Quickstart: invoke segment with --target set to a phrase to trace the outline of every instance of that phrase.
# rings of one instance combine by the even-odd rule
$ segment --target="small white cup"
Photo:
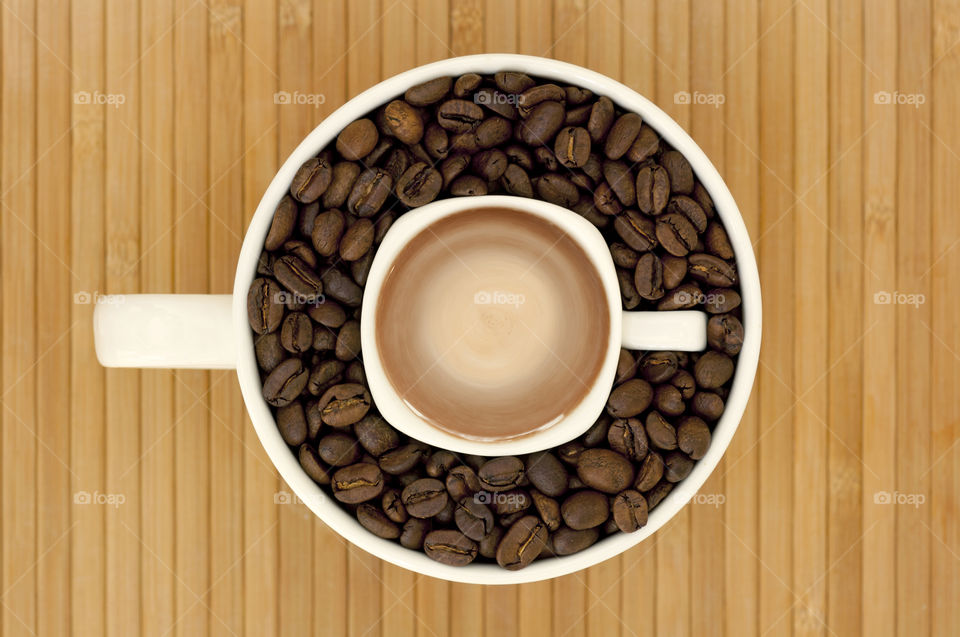
[[[246,233],[239,257],[232,295],[117,295],[94,309],[94,332],[97,357],[107,367],[236,369],[243,399],[261,443],[282,477],[300,500],[337,533],[373,555],[409,570],[450,581],[492,585],[531,582],[561,576],[595,565],[634,546],[665,525],[703,485],[724,454],[744,412],[757,369],[761,335],[761,305],[759,275],[750,239],[731,193],[707,157],[685,131],[656,105],[617,81],[584,68],[551,59],[511,54],[484,54],[442,60],[393,76],[351,99],[321,122],[294,150],[272,180],[258,206]],[[564,85],[577,85],[606,96],[623,109],[637,113],[672,147],[682,153],[711,197],[725,227],[736,256],[743,310],[744,340],[723,415],[715,425],[709,449],[692,470],[650,514],[646,526],[634,533],[613,535],[574,555],[538,560],[524,569],[510,572],[492,564],[472,564],[463,568],[441,564],[423,554],[367,532],[354,517],[330,499],[304,471],[281,437],[272,414],[261,393],[261,383],[247,317],[246,298],[277,205],[303,162],[317,155],[348,123],[403,94],[408,88],[440,76],[457,76],[467,73],[491,74],[503,70],[520,71]]]
[[[698,311],[650,312],[626,312],[621,309],[621,297],[615,268],[607,243],[594,225],[576,213],[545,201],[518,197],[493,195],[439,200],[403,214],[393,224],[377,250],[365,287],[361,317],[361,339],[366,377],[375,404],[383,417],[395,427],[413,438],[431,445],[461,453],[489,456],[518,455],[555,447],[573,439],[587,430],[602,413],[614,381],[620,349],[667,351],[702,351],[706,346],[706,313]],[[604,350],[602,368],[585,396],[570,412],[551,425],[523,436],[502,440],[485,440],[464,438],[435,427],[412,409],[389,380],[384,372],[376,330],[378,304],[385,277],[391,270],[397,257],[410,241],[438,221],[453,214],[480,208],[502,208],[530,214],[555,224],[578,245],[600,275],[610,321],[607,341],[597,345]]]

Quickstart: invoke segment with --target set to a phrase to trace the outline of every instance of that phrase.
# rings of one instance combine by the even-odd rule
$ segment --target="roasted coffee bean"
[[[332,169],[327,156],[321,156],[309,159],[299,168],[291,183],[290,192],[293,197],[302,203],[308,204],[315,201],[321,197],[329,186],[332,180]]]
[[[632,274],[625,270],[617,269],[617,274],[623,305],[625,309],[630,310],[634,309],[640,304],[641,298],[635,287]]]
[[[568,527],[561,527],[552,537],[554,550],[558,556],[570,555],[583,550],[594,544],[599,538],[599,531],[595,528],[590,528],[579,530],[575,530]]]
[[[478,550],[477,544],[459,531],[444,529],[429,532],[424,539],[424,550],[428,557],[444,564],[456,566],[463,566],[475,560]]]
[[[617,370],[615,378],[615,384],[619,384],[634,377],[637,371],[637,361],[629,351],[625,349],[621,349],[618,362]]]
[[[661,246],[672,255],[681,257],[687,255],[697,244],[698,237],[695,228],[686,217],[678,213],[667,213],[658,217],[656,223],[656,237]],[[691,274],[693,265],[692,260],[690,264]]]
[[[646,525],[648,516],[648,508],[646,499],[637,491],[629,489],[618,494],[613,500],[612,510],[614,519],[619,530],[626,533],[631,533]]]
[[[401,496],[404,506],[408,514],[415,517],[428,518],[436,515],[447,505],[448,494],[443,483],[433,478],[422,478],[405,487]]]
[[[360,384],[365,386],[367,385],[366,374],[362,362],[355,360],[349,364],[345,373],[345,378],[350,382]]]
[[[461,175],[452,182],[449,187],[450,194],[454,196],[482,196],[487,194],[488,190],[486,182],[480,178],[474,175]]]
[[[429,520],[414,518],[410,518],[404,523],[400,538],[400,544],[406,548],[413,550],[422,550],[425,536],[430,532],[431,525]]]
[[[400,491],[397,489],[386,489],[381,499],[381,508],[388,518],[393,522],[398,524],[402,524],[406,522],[409,516],[403,504]]]
[[[645,410],[651,403],[653,396],[653,390],[649,383],[641,379],[631,379],[614,388],[607,402],[607,412],[615,418],[627,418],[635,416]]]
[[[534,507],[541,519],[547,527],[549,531],[556,531],[562,523],[562,517],[560,511],[560,506],[558,501],[538,491],[533,490],[530,495]]]
[[[669,172],[671,191],[675,193],[686,194],[692,194],[694,185],[694,178],[691,166],[681,153],[675,150],[671,150],[663,153],[660,160],[661,165]]]
[[[350,212],[361,217],[371,217],[379,211],[392,189],[393,181],[389,173],[379,168],[371,168],[362,172],[356,180],[347,201],[347,207]]]
[[[437,120],[441,127],[453,133],[463,133],[473,131],[483,119],[484,115],[482,108],[474,102],[460,99],[450,99],[442,104],[437,111]]]
[[[728,287],[737,282],[736,270],[727,262],[713,255],[702,253],[696,253],[688,256],[688,263],[689,275],[694,279],[716,287]]]
[[[612,450],[635,462],[643,460],[646,456],[649,449],[647,436],[643,424],[636,417],[626,419],[617,419],[612,422],[607,434],[608,442]]]
[[[603,524],[609,516],[609,505],[607,496],[597,491],[591,490],[582,490],[574,493],[566,498],[561,505],[561,513],[565,524],[571,529],[580,530],[597,527]]]
[[[369,391],[361,384],[347,383],[330,387],[319,400],[320,411],[323,422],[334,427],[346,427],[355,423],[362,419],[369,410],[372,402]]]
[[[357,307],[361,304],[363,290],[351,279],[335,268],[329,268],[323,273],[322,278],[324,289],[328,296],[350,307]]]
[[[323,426],[318,405],[316,400],[311,399],[306,401],[305,414],[307,422],[309,440],[315,440]]]
[[[298,446],[306,440],[307,434],[307,425],[302,404],[298,401],[294,401],[285,406],[278,408],[276,415],[276,420],[277,426],[285,442],[291,446]]]
[[[505,143],[512,138],[513,131],[513,127],[509,120],[504,117],[494,116],[486,119],[476,128],[475,136],[477,145],[481,148],[491,148]]]
[[[584,166],[589,158],[591,147],[591,141],[589,133],[585,128],[577,126],[569,126],[560,130],[555,139],[554,152],[560,164],[568,168],[578,168]]]
[[[696,306],[701,300],[703,296],[698,286],[694,283],[684,283],[667,293],[664,298],[658,302],[657,309],[661,311],[666,311],[688,309]]]
[[[255,333],[262,335],[276,330],[281,324],[283,320],[285,309],[282,290],[278,284],[271,279],[263,278],[257,278],[253,282],[248,293],[247,300],[248,318],[250,326]]]
[[[699,358],[694,366],[694,376],[699,387],[706,389],[715,389],[720,387],[732,377],[734,369],[733,361],[727,355],[714,351],[708,351]]]
[[[276,260],[274,267],[274,273],[278,282],[295,295],[298,302],[303,303],[311,303],[320,301],[323,290],[323,286],[320,278],[313,269],[308,266],[303,260],[291,255],[284,255]]]
[[[508,570],[516,570],[526,567],[538,557],[545,544],[548,533],[546,526],[535,516],[524,516],[512,524],[501,540],[496,553],[497,564]]]
[[[724,401],[718,394],[711,392],[698,392],[692,396],[691,409],[697,415],[708,421],[714,421],[720,418],[724,410]]]
[[[605,155],[610,159],[614,160],[618,159],[624,155],[634,142],[640,130],[642,122],[640,116],[635,113],[625,113],[618,118],[611,127],[605,141],[604,150]]]
[[[343,161],[333,165],[331,182],[323,194],[321,201],[324,209],[337,208],[345,203],[356,179],[362,170],[359,163]],[[304,235],[311,236],[308,231]]]
[[[708,251],[712,254],[722,259],[729,260],[733,259],[735,255],[727,234],[722,225],[716,222],[711,222],[707,227],[703,238],[704,244]]]
[[[509,120],[516,120],[518,116],[517,110],[513,103],[513,98],[498,90],[488,87],[478,89],[474,96],[474,101],[497,115]]]
[[[713,315],[708,322],[707,329],[708,344],[713,348],[729,356],[737,355],[743,346],[743,327],[741,323],[735,316],[729,314]]]
[[[557,497],[566,492],[569,477],[567,471],[557,457],[548,451],[532,453],[527,459],[525,466],[525,475],[538,490],[551,497]]]
[[[259,257],[256,271],[258,275],[266,277],[273,277],[273,262],[275,259],[274,255],[264,250]]]
[[[500,178],[504,173],[508,164],[506,155],[500,149],[489,149],[480,152],[473,156],[472,163],[473,170],[481,177],[487,181],[493,181]]]
[[[368,252],[373,244],[374,230],[374,226],[373,222],[366,218],[361,218],[352,224],[346,231],[341,239],[339,249],[341,258],[346,262],[350,262],[358,260]]]
[[[677,195],[670,199],[666,210],[671,213],[681,214],[692,224],[697,233],[702,233],[706,230],[708,221],[705,213],[698,203],[692,198],[682,195]]]
[[[323,392],[333,383],[339,382],[345,369],[344,363],[338,360],[326,360],[315,365],[311,371],[307,387],[310,394],[317,396]]]
[[[529,115],[533,107],[542,102],[550,100],[563,103],[566,99],[566,93],[564,89],[554,84],[540,84],[527,89],[517,96],[516,101],[519,112],[521,116],[525,117]]]
[[[415,164],[406,170],[396,184],[396,195],[404,204],[410,207],[417,207],[433,201],[439,193],[443,185],[443,178],[439,171],[423,162]]]
[[[312,242],[314,248],[320,256],[328,257],[337,252],[341,237],[347,222],[342,212],[337,209],[330,209],[318,215],[313,225]]]
[[[291,237],[296,225],[299,211],[296,203],[289,195],[285,195],[281,200],[275,210],[272,222],[263,246],[267,250],[277,250]]]
[[[494,74],[494,80],[498,88],[507,93],[522,93],[535,85],[535,81],[525,73],[505,71]]]
[[[332,300],[326,300],[317,304],[308,305],[306,309],[309,316],[312,320],[323,326],[335,329],[340,327],[346,321],[346,314],[342,307]]]
[[[338,469],[333,475],[331,483],[334,497],[341,502],[348,504],[356,504],[374,499],[380,496],[384,488],[384,477],[377,465],[361,462]]]
[[[650,352],[641,359],[639,366],[639,373],[643,378],[651,383],[662,383],[668,381],[675,375],[678,370],[679,365],[677,355],[673,352]]]
[[[263,385],[263,395],[267,403],[275,407],[282,407],[289,404],[301,394],[307,384],[309,373],[299,358],[290,358],[279,364],[267,377]]]
[[[319,456],[314,448],[307,443],[300,445],[298,456],[300,464],[306,474],[315,482],[322,485],[328,485],[331,481],[331,476],[329,470],[323,465]]]
[[[400,441],[397,431],[386,422],[381,416],[369,413],[363,418],[354,424],[354,432],[363,448],[373,456],[379,457],[398,446]]]
[[[634,283],[638,293],[643,298],[649,300],[658,300],[664,296],[663,275],[663,266],[661,261],[653,252],[648,252],[639,257],[634,273]]]
[[[643,123],[636,138],[626,154],[626,158],[631,162],[636,164],[656,155],[659,150],[660,139],[656,132],[651,128]]]
[[[605,180],[616,195],[619,201],[625,206],[634,206],[636,203],[636,192],[634,178],[629,168],[624,162],[618,161],[605,161],[603,165],[603,171]]]
[[[317,325],[314,330],[312,348],[317,351],[321,352],[330,350],[334,350],[336,345],[337,335],[325,326]]]
[[[524,475],[524,464],[519,458],[508,456],[490,459],[482,465],[477,473],[482,487],[487,490],[493,492],[506,491],[517,486]]]
[[[280,336],[278,332],[274,331],[263,335],[256,338],[254,347],[257,361],[261,370],[268,373],[281,363],[287,355],[282,346],[280,340]]]
[[[687,416],[680,421],[677,430],[678,447],[693,460],[698,460],[705,455],[709,447],[711,439],[711,434],[708,426],[701,418],[694,416]]]
[[[662,457],[654,451],[650,451],[642,462],[637,474],[634,486],[638,491],[645,492],[650,490],[661,480],[664,470],[664,463]]]
[[[354,464],[361,459],[362,451],[354,438],[346,433],[336,432],[325,435],[317,443],[319,456],[327,464],[340,467]]]
[[[494,515],[487,506],[468,496],[455,506],[454,518],[457,526],[464,535],[471,539],[479,542],[494,529],[495,523]]]
[[[342,361],[350,361],[360,355],[361,348],[360,329],[359,322],[355,320],[351,320],[344,323],[338,334],[335,347],[335,354],[336,358]]]
[[[401,533],[401,529],[399,525],[393,521],[382,511],[376,507],[368,503],[361,503],[357,509],[357,517],[360,524],[369,531],[379,537],[387,539],[395,539],[399,537]]]
[[[563,124],[565,113],[563,105],[556,101],[545,101],[535,106],[527,118],[518,125],[516,133],[518,139],[529,146],[542,146],[550,143]]]
[[[481,85],[483,78],[479,74],[473,73],[468,73],[461,76],[454,82],[453,89],[453,94],[459,98],[463,98],[469,95]]]
[[[614,229],[617,233],[630,248],[642,252],[650,250],[657,246],[656,224],[650,219],[630,208],[614,218]]]
[[[668,481],[673,483],[680,482],[690,474],[695,462],[682,451],[676,450],[667,454],[664,458],[665,469],[664,472],[664,478]]]
[[[674,417],[681,415],[685,411],[686,407],[683,401],[680,391],[672,385],[668,384],[664,384],[656,386],[652,403],[653,407],[665,416]]]
[[[492,560],[496,558],[496,550],[505,532],[501,526],[494,526],[491,532],[479,541],[479,554],[484,557]]]
[[[289,240],[282,247],[285,252],[301,259],[310,267],[315,269],[318,263],[317,254],[308,243],[298,240]]]
[[[597,449],[588,449],[581,453],[577,465],[577,474],[584,484],[594,489],[608,493],[616,493],[623,490],[634,482],[634,468],[626,457],[609,449]]]
[[[536,181],[536,189],[541,198],[549,202],[559,206],[568,208],[574,205],[579,199],[579,193],[576,186],[567,178],[557,173],[546,173]]]
[[[459,501],[467,497],[470,497],[482,488],[479,479],[473,469],[465,465],[459,465],[450,469],[445,480],[446,487],[450,495],[455,501]]]
[[[444,160],[440,166],[440,170],[443,181],[443,187],[446,188],[459,176],[466,170],[470,163],[470,157],[467,155],[453,155]]]
[[[391,150],[386,160],[381,166],[390,176],[394,183],[398,180],[410,165],[412,160],[412,153],[401,147]]]
[[[529,198],[533,196],[533,188],[530,180],[525,170],[517,164],[509,164],[506,168],[501,180],[505,190],[510,194]]]
[[[663,266],[663,287],[667,290],[672,290],[681,284],[687,272],[687,262],[685,258],[673,256],[668,254],[661,257],[661,261]]]
[[[413,469],[424,457],[425,449],[422,444],[416,442],[412,442],[400,447],[392,450],[379,457],[379,465],[384,472],[393,475],[401,475]]]
[[[313,325],[308,316],[302,312],[291,312],[284,319],[281,330],[281,343],[284,349],[295,354],[300,354],[306,351],[311,347],[313,340]]]
[[[591,448],[596,447],[605,442],[607,438],[607,434],[612,418],[602,413],[601,415],[582,437],[584,444],[587,448]]]
[[[369,119],[358,119],[346,126],[337,138],[336,145],[337,150],[343,158],[349,161],[359,160],[370,154],[378,144],[379,136],[375,123]]]
[[[715,288],[708,291],[705,296],[704,309],[708,312],[714,314],[719,314],[731,312],[740,306],[741,300],[739,293],[730,288]]]
[[[668,204],[670,192],[669,173],[663,168],[655,164],[642,166],[638,171],[635,185],[638,207],[644,213],[650,215],[658,215],[662,213]]]
[[[613,123],[615,114],[613,102],[607,96],[602,96],[593,105],[587,125],[587,129],[593,142],[598,144],[605,138]]]
[[[424,125],[419,113],[411,104],[402,100],[393,100],[384,109],[384,120],[389,131],[393,135],[404,144],[411,145],[418,144],[424,134]]]
[[[438,450],[431,454],[427,460],[425,469],[429,476],[435,478],[442,478],[448,472],[450,468],[458,464],[458,459],[452,452],[445,450]]]
[[[425,129],[423,140],[423,145],[430,157],[436,160],[442,159],[447,157],[450,149],[449,138],[447,131],[433,121]]]
[[[616,266],[622,268],[631,269],[635,267],[639,259],[639,253],[623,243],[615,242],[610,245],[610,250],[612,258]]]
[[[565,115],[564,124],[566,126],[576,126],[585,127],[589,120],[590,114],[592,110],[592,104],[583,104],[572,108],[568,108]]]
[[[527,492],[521,489],[511,489],[511,490],[497,493],[494,497],[489,493],[486,498],[492,501],[493,507],[497,515],[502,518],[527,509],[532,505],[532,501]]]
[[[404,99],[410,104],[414,106],[426,106],[434,103],[440,100],[450,91],[452,84],[452,78],[448,77],[440,77],[409,88],[404,95]]]
[[[656,507],[672,490],[674,484],[666,480],[662,480],[657,484],[647,493],[645,495],[650,510]]]
[[[677,434],[675,429],[658,411],[651,411],[646,418],[645,424],[646,432],[651,444],[658,449],[663,450],[672,450],[677,448]]]
[[[608,183],[602,182],[595,190],[593,196],[593,203],[596,210],[602,214],[610,216],[618,215],[623,210],[623,206],[615,193]]]

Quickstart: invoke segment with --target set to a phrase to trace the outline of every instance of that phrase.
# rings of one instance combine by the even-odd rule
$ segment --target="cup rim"
[[[726,451],[745,411],[759,362],[762,311],[759,273],[747,229],[730,191],[707,156],[679,124],[648,99],[614,79],[573,64],[545,58],[513,54],[482,54],[442,60],[405,71],[373,86],[338,107],[301,141],[271,180],[248,227],[240,253],[233,293],[233,325],[238,341],[237,375],[246,407],[263,448],[289,487],[321,520],[348,541],[379,558],[412,571],[450,581],[475,584],[504,585],[533,582],[565,575],[597,564],[630,549],[660,529],[681,510],[706,481]],[[461,568],[438,563],[424,554],[371,534],[327,495],[308,477],[281,437],[267,403],[263,400],[251,333],[246,316],[246,297],[275,208],[302,162],[314,156],[359,114],[370,112],[416,85],[439,76],[455,77],[470,72],[488,74],[505,70],[522,72],[568,85],[580,86],[607,97],[623,109],[638,113],[660,136],[685,157],[712,200],[734,250],[740,280],[743,314],[744,340],[723,415],[715,426],[710,449],[691,471],[650,514],[647,525],[634,533],[612,535],[573,555],[542,559],[519,571],[507,571],[494,564],[472,564]]]
[[[427,444],[465,454],[496,456],[522,455],[556,447],[584,433],[601,414],[614,381],[619,353],[622,346],[622,308],[615,268],[606,243],[595,226],[575,212],[542,200],[504,195],[485,195],[437,200],[402,215],[394,223],[377,250],[364,292],[361,323],[361,342],[366,344],[364,366],[370,391],[380,412],[395,428]],[[535,216],[557,226],[574,241],[593,266],[601,280],[607,305],[609,334],[603,346],[603,356],[600,369],[581,401],[559,422],[520,437],[499,441],[470,440],[436,428],[405,405],[385,373],[379,354],[375,328],[376,308],[384,278],[399,254],[410,241],[438,221],[452,215],[478,208],[504,208]]]

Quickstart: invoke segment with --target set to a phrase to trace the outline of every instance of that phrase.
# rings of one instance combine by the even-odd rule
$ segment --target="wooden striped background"
[[[522,0],[73,0],[1,0],[0,5],[0,165],[2,281],[0,635],[154,635],[625,635],[956,635],[960,630],[960,400],[960,81],[960,5],[954,0]],[[245,225],[276,168],[302,136],[345,99],[395,73],[438,58],[487,51],[549,55],[609,74],[654,100],[692,133],[728,181],[755,241],[764,289],[765,333],[760,371],[749,408],[727,457],[703,490],[716,504],[691,504],[659,534],[617,559],[558,580],[504,589],[453,585],[391,567],[348,545],[299,505],[274,504],[284,489],[253,433],[233,373],[103,370],[94,360],[89,295],[138,292],[228,292]],[[276,91],[325,96],[322,105],[275,105]],[[679,91],[724,98],[721,106],[676,103]],[[883,304],[883,292],[912,295],[917,305]]]

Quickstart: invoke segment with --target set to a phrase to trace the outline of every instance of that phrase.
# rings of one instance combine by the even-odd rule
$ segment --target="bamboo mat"
[[[2,311],[0,635],[157,635],[625,635],[956,635],[960,630],[960,401],[960,81],[960,3],[944,0],[730,0],[314,0],[153,0],[141,2],[3,0],[0,5],[0,155]],[[96,364],[91,335],[92,298],[105,293],[228,292],[245,225],[276,169],[302,136],[348,97],[395,73],[442,57],[479,52],[518,52],[555,57],[611,75],[654,100],[692,134],[728,181],[755,242],[764,293],[764,350],[750,406],[722,464],[693,503],[655,536],[617,559],[554,581],[501,589],[449,584],[392,567],[346,544],[299,504],[283,504],[285,491],[246,418],[234,373],[104,370]],[[292,104],[275,104],[278,91],[290,93]]]

